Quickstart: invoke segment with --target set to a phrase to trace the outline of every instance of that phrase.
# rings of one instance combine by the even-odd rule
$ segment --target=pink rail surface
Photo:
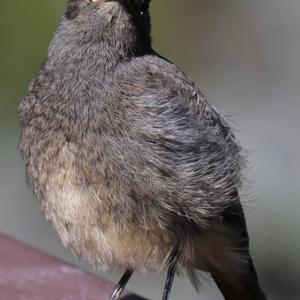
[[[114,287],[112,284],[91,274],[89,274],[73,266],[13,239],[0,233],[0,300],[107,300]],[[122,300],[141,300],[145,299],[129,293],[125,293]]]

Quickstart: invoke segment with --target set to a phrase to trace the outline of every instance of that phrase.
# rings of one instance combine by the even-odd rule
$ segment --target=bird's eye
[[[141,16],[145,15],[145,13],[149,10],[150,0],[143,0],[141,4],[140,11]]]

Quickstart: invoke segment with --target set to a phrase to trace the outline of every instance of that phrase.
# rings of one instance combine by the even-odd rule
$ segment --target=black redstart
[[[66,11],[50,45],[47,59],[29,88],[19,107],[20,123],[22,128],[20,147],[26,162],[28,180],[41,204],[45,216],[53,223],[65,246],[71,249],[77,257],[84,259],[96,268],[121,270],[126,271],[110,299],[118,299],[127,282],[134,271],[168,271],[163,300],[168,299],[175,273],[185,268],[195,287],[199,284],[199,270],[210,272],[223,294],[226,300],[261,300],[266,299],[260,287],[249,252],[248,236],[242,207],[239,198],[243,160],[239,146],[227,122],[208,102],[192,81],[179,68],[154,52],[151,45],[150,31],[149,0],[69,0]]]

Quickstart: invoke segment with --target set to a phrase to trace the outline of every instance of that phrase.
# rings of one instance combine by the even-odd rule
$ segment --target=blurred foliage
[[[27,0],[25,1],[6,1],[2,0],[0,3],[0,82],[0,118],[1,126],[5,126],[7,122],[9,127],[16,123],[17,114],[16,111],[17,106],[27,87],[43,60],[46,54],[47,45],[51,37],[57,21],[63,10],[64,5],[63,1],[58,0],[46,1]]]

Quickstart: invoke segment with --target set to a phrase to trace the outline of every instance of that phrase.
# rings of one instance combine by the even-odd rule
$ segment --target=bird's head
[[[95,36],[103,35],[107,38],[108,33],[112,38],[121,39],[130,39],[133,35],[138,36],[145,43],[150,42],[150,33],[151,29],[149,12],[150,0],[69,0],[65,16],[68,21],[73,23],[77,28],[78,31],[87,31]]]
[[[151,41],[151,29],[149,11],[150,0],[68,0],[67,8],[53,39],[50,45],[48,55],[50,61],[61,66],[70,62],[75,65],[74,60],[78,62],[81,58],[93,62],[97,62],[102,61],[109,69],[111,65],[115,65],[119,61],[129,59],[134,56],[138,56],[152,52]]]
[[[118,9],[126,11],[136,20],[141,22],[149,15],[149,11],[148,13],[150,2],[152,0],[68,0],[68,6],[66,14],[69,19],[75,18],[79,15],[85,13],[90,10],[98,10],[99,12],[108,11],[108,9],[115,9],[114,12],[117,13]]]

